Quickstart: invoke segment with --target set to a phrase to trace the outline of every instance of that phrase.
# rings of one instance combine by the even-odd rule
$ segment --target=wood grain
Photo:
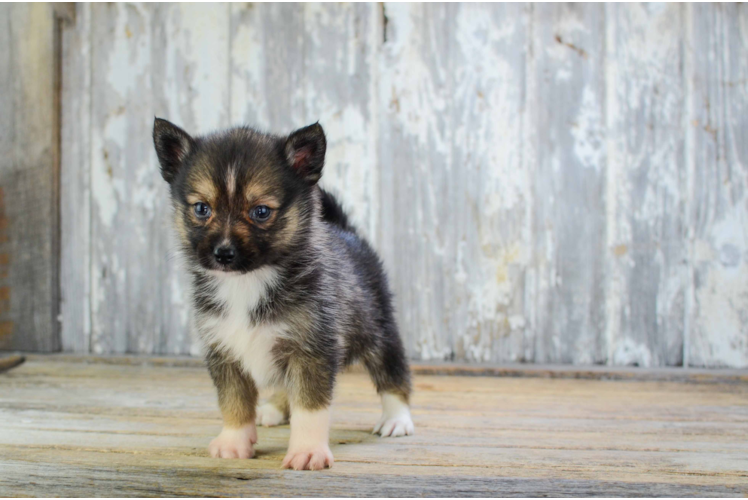
[[[687,336],[689,345],[687,364],[698,366],[748,366],[748,262],[745,257],[748,249],[748,220],[746,209],[746,195],[748,188],[748,88],[748,10],[745,5],[721,4],[712,6],[696,5],[688,7],[688,36],[693,49],[689,78],[692,91],[690,95],[689,152],[689,238],[693,284]]]
[[[686,205],[685,139],[682,132],[686,114],[683,104],[685,96],[683,23],[684,9],[680,5],[630,4],[606,5],[606,62],[608,82],[605,108],[607,131],[607,232],[605,250],[606,274],[606,339],[608,359],[615,364],[635,364],[639,366],[682,365],[686,294],[689,286]]]
[[[550,5],[283,4],[125,5],[78,6],[77,23],[65,27],[63,138],[62,336],[64,349],[76,352],[198,354],[190,332],[189,302],[168,226],[168,191],[159,176],[149,137],[153,114],[166,117],[199,134],[243,122],[280,134],[319,120],[327,132],[329,151],[322,184],[336,192],[383,258],[394,291],[397,318],[411,358],[484,363],[520,362],[658,366],[748,367],[744,265],[745,175],[746,31],[748,12],[740,5]],[[0,323],[0,337],[11,335],[13,321]]]
[[[56,63],[59,46],[57,18],[50,4],[8,4],[0,7],[0,135],[0,261],[2,265],[0,276],[0,348],[29,351],[57,351],[60,347],[58,327],[58,250],[59,228],[58,222],[59,164],[58,109],[59,73]]]
[[[62,349],[66,351],[89,352],[91,336],[91,134],[91,78],[92,74],[91,47],[91,6],[79,2],[75,7],[75,20],[63,30],[61,120],[62,145],[61,158],[61,196],[60,201],[61,223],[60,272],[60,311],[61,317],[60,330]]]
[[[451,217],[450,203],[446,202],[446,191],[449,181],[452,127],[450,123],[452,95],[449,42],[453,37],[453,20],[455,6],[446,4],[385,4],[387,22],[381,60],[378,103],[380,111],[379,123],[380,193],[380,254],[390,275],[396,302],[397,320],[409,353],[422,359],[448,359],[453,356],[453,337],[441,334],[449,320],[449,300],[453,274],[446,248],[451,242],[452,224],[442,224]]]
[[[591,496],[742,496],[747,493],[748,463],[745,457],[748,410],[746,384],[694,384],[655,382],[416,376],[413,409],[417,435],[399,439],[380,439],[368,433],[380,411],[378,399],[366,375],[353,373],[342,376],[336,389],[331,446],[336,459],[334,468],[314,474],[279,470],[289,435],[289,427],[260,428],[256,460],[224,460],[208,458],[207,443],[220,428],[220,416],[206,369],[202,368],[74,363],[35,358],[0,376],[0,495],[182,496],[523,496],[558,495]]]
[[[97,68],[92,77],[92,124],[91,155],[92,211],[91,234],[92,259],[91,320],[91,351],[98,352],[189,353],[192,346],[184,278],[179,270],[170,229],[168,188],[160,176],[150,139],[154,115],[166,117],[192,131],[207,132],[228,125],[229,67],[228,43],[229,11],[227,5],[217,9],[212,6],[111,4],[92,6],[92,39],[98,41],[92,51],[93,66]]]
[[[531,19],[531,7],[521,4],[461,4],[448,16],[454,20],[454,42],[450,42],[451,104],[450,126],[452,130],[450,164],[446,172],[446,191],[436,199],[446,210],[434,221],[445,235],[446,258],[443,306],[447,320],[441,328],[454,333],[453,354],[456,359],[478,362],[499,361],[523,362],[534,358],[533,332],[527,319],[528,295],[526,288],[532,253],[532,159],[527,157],[524,144],[530,140],[525,122],[529,119],[525,82]],[[451,219],[452,223],[446,226],[443,221]]]
[[[440,375],[463,376],[571,379],[601,380],[646,381],[732,384],[748,382],[748,374],[745,370],[724,368],[694,368],[668,367],[645,368],[630,366],[605,366],[601,365],[583,366],[577,365],[513,363],[460,363],[445,361],[415,361],[410,363],[412,373],[419,375]],[[112,355],[98,355],[58,353],[54,354],[29,354],[24,357],[34,361],[91,364],[107,364],[120,365],[191,368],[205,367],[205,362],[203,358],[188,356]],[[365,373],[364,367],[357,363],[345,368],[346,373]]]
[[[536,165],[534,173],[534,302],[534,361],[588,364],[608,361],[605,350],[605,339],[601,334],[605,326],[604,284],[606,279],[604,262],[606,225],[604,194],[607,168],[604,138],[604,107],[605,97],[604,62],[604,6],[591,4],[544,4],[534,6],[532,43],[534,56],[527,78],[536,79],[535,87],[536,97],[529,111],[535,115]]]

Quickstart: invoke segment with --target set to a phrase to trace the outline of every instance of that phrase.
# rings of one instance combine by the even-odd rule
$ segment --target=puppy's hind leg
[[[258,425],[269,427],[287,424],[289,421],[290,407],[287,394],[285,390],[281,388],[276,388],[268,400],[268,401],[258,407],[256,421]]]
[[[384,342],[363,356],[362,360],[372,379],[382,400],[383,412],[381,417],[373,429],[373,433],[386,437],[396,437],[414,434],[414,425],[411,417],[409,403],[411,391],[410,372],[402,345],[396,331],[393,335],[389,335],[383,338]]]

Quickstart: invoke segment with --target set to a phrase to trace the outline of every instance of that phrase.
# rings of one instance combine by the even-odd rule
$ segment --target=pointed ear
[[[185,131],[168,121],[160,118],[155,118],[153,130],[153,141],[160,164],[162,177],[169,183],[173,181],[187,156],[194,150],[195,142]]]
[[[322,127],[318,122],[300,129],[292,133],[288,138],[285,145],[285,151],[289,162],[298,175],[312,185],[320,179],[324,162],[326,147],[326,138]]]

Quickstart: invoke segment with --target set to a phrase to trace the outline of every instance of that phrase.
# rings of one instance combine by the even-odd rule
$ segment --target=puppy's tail
[[[347,231],[355,232],[355,230],[348,220],[348,217],[342,206],[332,194],[320,188],[322,207],[322,216],[323,220],[336,225]]]

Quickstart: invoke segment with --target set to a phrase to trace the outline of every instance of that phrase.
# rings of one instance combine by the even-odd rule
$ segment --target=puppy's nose
[[[235,258],[236,253],[234,247],[230,245],[225,245],[217,247],[214,251],[214,256],[217,262],[221,264],[230,264]]]

